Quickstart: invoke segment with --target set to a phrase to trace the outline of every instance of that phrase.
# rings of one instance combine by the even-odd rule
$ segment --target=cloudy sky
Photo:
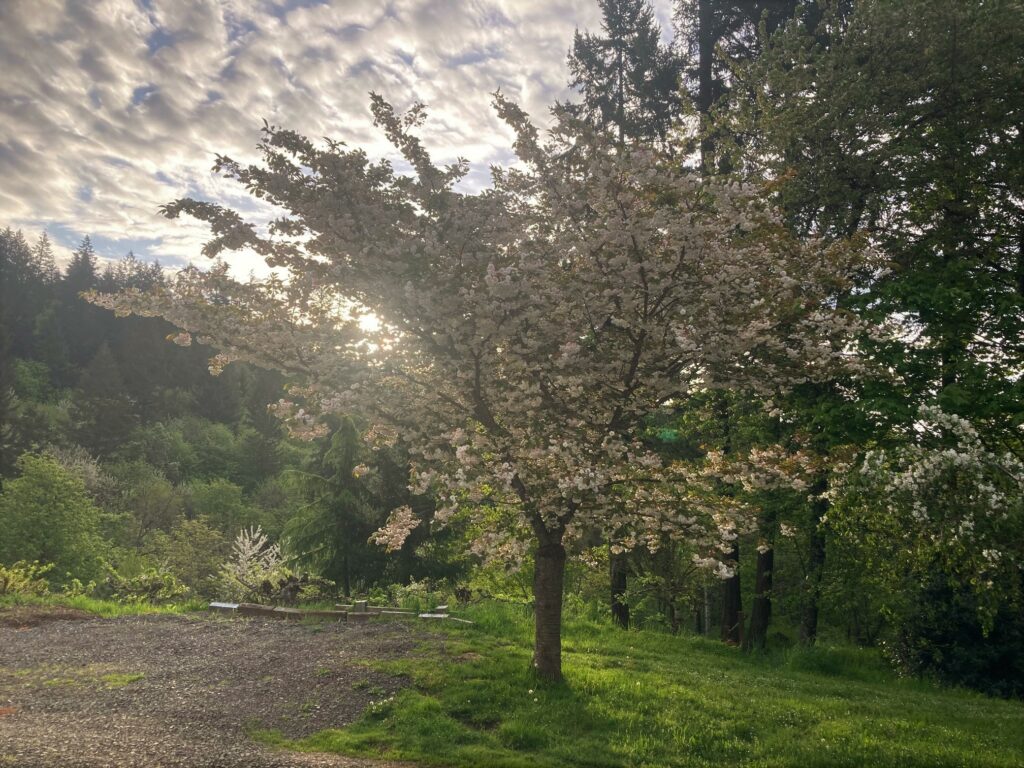
[[[215,152],[251,159],[262,119],[315,137],[331,136],[380,155],[393,155],[370,121],[367,93],[376,90],[402,110],[416,99],[428,103],[430,118],[422,133],[439,162],[465,156],[475,167],[468,184],[485,184],[488,163],[509,161],[510,135],[490,111],[490,93],[499,87],[526,107],[542,123],[553,100],[566,98],[566,56],[575,28],[598,30],[601,18],[594,0],[0,0],[0,226],[19,228],[32,238],[45,229],[64,256],[88,233],[102,257],[117,258],[129,251],[172,267],[198,260],[205,232],[197,222],[162,220],[157,206],[183,195],[222,201],[261,217],[240,189],[210,173]],[[667,28],[670,0],[654,3]]]

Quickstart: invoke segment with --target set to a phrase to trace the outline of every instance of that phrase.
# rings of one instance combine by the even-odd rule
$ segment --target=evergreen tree
[[[679,111],[679,62],[670,49],[661,43],[661,30],[654,17],[653,9],[647,0],[600,0],[603,35],[576,32],[569,57],[570,85],[581,93],[582,103],[561,106],[570,115],[600,129],[611,131],[620,143],[649,142],[667,145],[669,132]],[[609,554],[610,604],[613,618],[620,626],[629,627],[629,608],[624,598],[630,568],[628,555]]]
[[[364,449],[360,435],[352,420],[346,416],[335,431],[316,462],[313,473],[308,476],[312,502],[286,525],[285,532],[296,551],[299,561],[317,568],[322,575],[338,584],[346,598],[351,594],[354,573],[366,574],[368,561],[382,561],[381,553],[367,546],[367,538],[383,523],[384,515],[375,507],[365,482],[357,476]]]
[[[33,358],[44,364],[49,372],[51,385],[68,379],[69,352],[57,312],[58,307],[55,301],[50,301],[41,307],[35,318],[32,336]]]
[[[14,437],[12,424],[13,408],[13,369],[14,361],[10,351],[10,337],[6,315],[6,306],[0,308],[0,491],[2,491],[4,478],[12,474],[15,460],[13,447]],[[4,282],[6,265],[4,260],[0,258],[0,285]]]
[[[907,334],[885,344],[873,345],[873,355],[898,372],[898,386],[872,405],[895,424],[912,419],[922,401],[934,400],[947,411],[982,420],[1011,435],[1024,416],[1024,390],[1017,372],[1024,362],[1024,204],[1018,193],[1024,168],[1024,151],[1019,134],[1024,102],[1020,64],[1024,51],[1024,10],[1018,2],[980,3],[862,0],[852,15],[824,14],[816,27],[795,23],[775,40],[763,62],[746,73],[763,95],[755,105],[735,104],[731,119],[756,139],[742,155],[745,176],[772,179],[794,230],[836,238],[861,231],[892,258],[892,269],[863,292],[865,312],[904,324]]]
[[[601,35],[576,32],[569,57],[570,85],[579,90],[583,102],[562,106],[572,115],[600,129],[612,131],[621,143],[651,141],[665,144],[673,121],[678,113],[678,92],[679,69],[677,60],[670,49],[661,43],[661,31],[648,0],[599,0],[603,18]]]
[[[0,303],[5,316],[11,356],[21,358],[30,357],[30,341],[34,315],[40,298],[39,283],[34,264],[32,250],[21,232],[5,228],[0,234],[0,277]]]
[[[80,297],[80,293],[96,288],[98,280],[96,255],[89,237],[85,236],[74,253],[59,287],[60,304],[59,311],[63,336],[67,341],[70,360],[77,366],[85,367],[94,357],[103,335],[104,318],[95,308]]]
[[[719,146],[726,137],[723,124],[712,120],[712,111],[738,84],[733,73],[736,68],[757,59],[763,50],[764,42],[782,25],[801,9],[799,0],[677,0],[674,13],[677,30],[676,47],[680,52],[684,86],[698,120],[696,135],[698,141],[701,168],[706,173],[727,172],[730,168],[728,155],[722,155]],[[815,3],[805,4],[804,13],[813,17],[817,10]],[[726,143],[730,145],[740,137],[729,134]],[[841,0],[836,5],[847,5],[852,0]]]
[[[1019,134],[1024,102],[1019,63],[1024,55],[1024,10],[1015,2],[980,3],[864,0],[858,3],[814,3],[770,40],[758,59],[735,69],[736,88],[718,103],[719,134],[743,138],[731,147],[733,165],[745,179],[769,182],[796,233],[838,239],[859,232],[892,258],[892,268],[882,275],[868,274],[845,303],[875,321],[886,320],[904,329],[886,341],[862,340],[874,360],[893,373],[888,379],[811,388],[784,404],[797,424],[814,426],[823,455],[840,442],[904,440],[921,404],[936,403],[985,427],[985,439],[1014,449],[1024,415],[1024,391],[1017,373],[1024,364],[1024,237],[1024,203],[1011,190],[1020,189],[1024,160]],[[822,500],[810,516],[802,638],[812,641],[817,632],[818,598],[825,561],[828,503]]]
[[[82,372],[74,400],[74,413],[76,424],[76,436],[79,443],[89,449],[92,454],[99,457],[108,457],[128,439],[137,422],[132,402],[126,394],[124,382],[118,365],[107,343],[103,342],[87,368]]]
[[[97,279],[97,258],[89,236],[86,235],[79,246],[73,253],[72,258],[66,270],[63,283],[64,292],[68,296],[75,297],[80,293],[96,287]]]
[[[45,230],[40,236],[33,248],[33,258],[36,272],[41,282],[48,284],[52,284],[56,282],[59,276],[59,272],[57,268],[51,242]]]

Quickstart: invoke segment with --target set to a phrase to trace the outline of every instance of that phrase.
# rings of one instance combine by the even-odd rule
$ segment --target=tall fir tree
[[[71,260],[66,270],[63,283],[63,289],[67,295],[77,297],[80,293],[96,287],[97,281],[97,258],[90,238],[87,234],[73,253]]]
[[[350,417],[345,417],[327,442],[307,477],[307,488],[312,501],[287,524],[285,531],[303,563],[317,568],[323,576],[334,581],[346,597],[351,595],[355,575],[366,572],[365,558],[381,561],[381,554],[365,546],[367,539],[382,522],[384,516],[374,505],[366,483],[357,475],[365,450],[359,432]]]
[[[14,469],[12,413],[13,409],[13,366],[14,362],[11,350],[8,316],[8,307],[6,300],[0,307],[0,490],[2,490],[4,479],[12,474]],[[5,286],[8,280],[9,264],[5,249],[0,245],[0,286]]]
[[[39,237],[32,250],[35,269],[41,281],[46,284],[54,284],[59,276],[52,245],[48,234],[44,231]]]
[[[0,234],[0,260],[3,272],[0,284],[0,299],[5,314],[10,347],[10,355],[16,358],[30,357],[30,340],[34,314],[40,297],[39,282],[35,267],[32,251],[22,232],[6,228]]]
[[[732,71],[738,66],[757,59],[763,49],[765,41],[802,7],[798,0],[677,0],[674,11],[676,34],[675,46],[681,60],[682,82],[696,120],[695,130],[690,135],[695,138],[703,173],[720,173],[730,171],[729,156],[721,154],[717,146],[723,142],[723,125],[711,119],[716,105],[738,85]],[[808,3],[805,12],[813,14],[816,3]]]
[[[79,246],[74,252],[59,286],[61,327],[63,335],[67,342],[70,360],[76,366],[83,367],[89,364],[95,355],[103,334],[104,317],[96,312],[96,308],[83,300],[79,294],[96,288],[99,278],[97,271],[97,257],[89,236],[85,236]]]
[[[768,183],[796,233],[837,239],[860,233],[893,259],[886,274],[868,274],[846,303],[872,320],[901,324],[903,332],[882,340],[866,338],[862,342],[871,357],[893,374],[886,380],[847,382],[831,387],[808,388],[785,404],[795,422],[815,428],[823,455],[841,441],[890,441],[907,436],[922,403],[937,404],[980,425],[988,441],[1014,448],[1024,416],[1024,393],[1018,373],[1024,362],[1024,205],[1015,193],[1024,177],[1024,154],[1019,137],[1024,104],[1020,65],[1024,52],[1024,11],[1018,2],[963,3],[956,0],[862,0],[857,3],[811,3],[764,46],[761,56],[733,70],[736,87],[716,105],[719,134],[741,138],[730,147],[720,146],[743,179]],[[828,502],[822,499],[811,510],[801,637],[812,641],[817,633],[820,588],[825,562]]]
[[[673,122],[679,111],[678,91],[680,70],[675,54],[661,40],[661,31],[648,0],[599,0],[603,18],[601,35],[577,31],[569,57],[570,85],[581,93],[582,102],[562,106],[573,116],[601,129],[612,131],[620,142],[654,142],[665,145]]]
[[[670,130],[679,112],[679,62],[670,48],[661,42],[661,30],[655,19],[652,7],[647,0],[599,0],[603,18],[601,35],[577,31],[569,57],[570,85],[581,93],[582,102],[561,106],[569,115],[599,129],[610,131],[620,143],[655,143],[668,147]],[[629,627],[630,613],[625,598],[630,568],[629,555],[609,553],[610,606],[613,618],[621,627]]]
[[[1024,10],[1018,2],[964,3],[953,0],[862,0],[851,14],[823,13],[817,26],[796,23],[775,39],[767,55],[745,74],[762,96],[754,104],[738,100],[724,117],[754,138],[740,156],[746,178],[768,179],[796,232],[837,238],[861,231],[892,258],[892,270],[865,286],[863,306],[869,315],[903,322],[907,335],[873,346],[872,353],[898,372],[898,385],[872,406],[896,424],[912,419],[920,402],[933,399],[946,410],[991,423],[1005,434],[1013,434],[1024,415],[1024,392],[1017,372],[1024,363],[1024,207],[1019,191],[1024,171],[1024,149],[1019,139],[1024,100],[1020,62],[1024,54]]]

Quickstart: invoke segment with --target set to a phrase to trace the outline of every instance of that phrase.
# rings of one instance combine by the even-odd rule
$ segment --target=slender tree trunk
[[[703,588],[703,603],[702,607],[703,613],[703,621],[702,634],[706,636],[711,632],[711,618],[712,614],[711,603],[711,592],[706,585]]]
[[[348,551],[343,554],[343,592],[346,599],[351,596],[351,583],[349,557]]]
[[[826,544],[824,534],[821,528],[821,521],[827,512],[828,501],[818,498],[814,503],[808,542],[807,570],[799,637],[801,644],[812,645],[816,640],[818,627],[820,590],[826,555]],[[818,493],[824,491],[824,482],[819,487]]]
[[[738,541],[736,541],[727,557],[735,563],[736,573],[722,582],[722,610],[721,637],[722,641],[732,644],[740,644],[742,633],[739,615],[742,611],[742,602],[739,572],[738,568],[740,551]]]
[[[714,13],[711,0],[697,0],[697,38],[698,52],[697,71],[698,89],[696,106],[700,119],[700,162],[701,172],[706,175],[711,174],[714,169],[710,166],[714,149],[714,141],[710,134],[710,114],[714,99],[713,60],[716,38],[714,31]]]
[[[630,617],[629,605],[623,601],[627,586],[627,574],[628,562],[626,553],[616,554],[610,552],[609,557],[610,583],[610,601],[612,617],[616,624],[625,629],[629,629]]]
[[[537,550],[533,584],[535,604],[535,643],[533,661],[534,668],[542,678],[552,681],[561,680],[561,625],[566,554],[560,534],[545,536]]]
[[[759,550],[756,563],[755,590],[752,606],[749,631],[745,637],[744,646],[746,650],[757,649],[762,649],[766,646],[767,632],[770,622],[772,605],[771,596],[774,556],[774,549],[768,549],[763,552]]]

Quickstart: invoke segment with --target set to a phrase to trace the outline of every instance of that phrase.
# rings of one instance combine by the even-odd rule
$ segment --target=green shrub
[[[38,562],[30,562],[19,561],[8,567],[0,565],[0,596],[19,595],[27,595],[42,596],[49,593],[49,584],[43,576],[53,568],[52,564],[43,565]]]
[[[123,603],[137,603],[160,604],[175,602],[190,592],[173,574],[163,568],[151,567],[131,576],[124,576],[108,564],[108,576],[95,590],[96,596],[113,600]]]
[[[52,456],[24,454],[18,460],[19,477],[4,484],[0,499],[0,563],[12,564],[19,561],[52,564],[52,569],[48,571],[51,584],[65,583],[73,578],[88,579],[101,574],[101,560],[106,547],[99,534],[101,512],[91,501],[82,479],[65,470]]]
[[[146,538],[144,550],[156,561],[196,594],[206,597],[219,596],[215,585],[215,577],[221,564],[228,553],[230,545],[223,535],[202,519],[178,521],[170,532],[155,531]]]

